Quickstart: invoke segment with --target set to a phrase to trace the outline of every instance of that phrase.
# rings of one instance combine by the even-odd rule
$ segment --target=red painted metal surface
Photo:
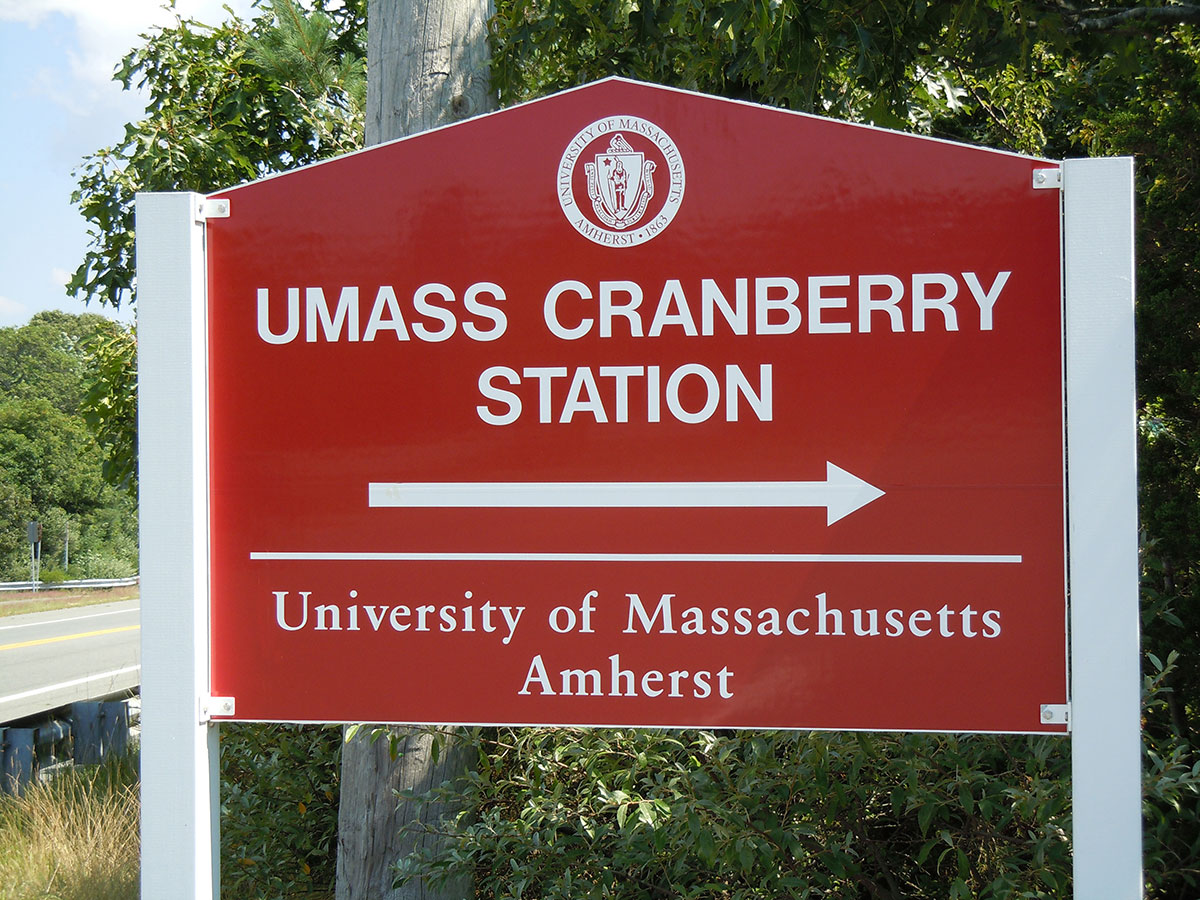
[[[1059,193],[1031,186],[1040,161],[617,80],[612,80],[229,191],[231,217],[209,222],[213,694],[236,697],[238,719],[1058,732],[1040,720],[1040,705],[1066,703]],[[831,462],[884,492],[838,521],[816,506],[370,506],[369,484],[672,482],[822,482]]]

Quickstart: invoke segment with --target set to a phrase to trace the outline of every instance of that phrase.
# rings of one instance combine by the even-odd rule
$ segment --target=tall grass
[[[138,896],[139,850],[139,805],[136,767],[131,758],[95,767],[69,769],[45,782],[33,785],[20,798],[0,796],[0,900],[135,900]]]

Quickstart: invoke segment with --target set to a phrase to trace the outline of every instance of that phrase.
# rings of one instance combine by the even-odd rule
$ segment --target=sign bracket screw
[[[235,715],[236,703],[234,697],[223,696],[202,696],[200,700],[199,709],[200,716],[199,720],[201,724],[210,722],[213,716],[229,717]]]

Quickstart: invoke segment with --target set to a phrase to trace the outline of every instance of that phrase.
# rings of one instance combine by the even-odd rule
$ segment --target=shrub
[[[447,877],[465,867],[473,871],[479,897],[569,900],[584,898],[698,898],[885,897],[924,898],[1061,897],[1069,895],[1068,741],[1051,737],[623,730],[564,728],[478,732],[479,766],[460,786],[446,786],[438,796],[459,793],[468,806],[447,853],[410,860],[401,877]]]
[[[40,571],[40,579],[44,585],[53,585],[60,584],[67,580],[67,575],[62,569],[43,567]]]
[[[260,900],[332,894],[336,869],[338,783],[342,737],[341,726],[311,726],[272,724],[226,724],[221,727],[221,848],[222,898]]]

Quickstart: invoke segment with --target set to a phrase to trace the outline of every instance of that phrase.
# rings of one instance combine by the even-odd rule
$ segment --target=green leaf
[[[711,866],[715,864],[717,857],[715,844],[712,832],[706,828],[698,834],[696,845],[697,852],[700,858],[706,865]]]
[[[918,825],[922,835],[927,835],[935,810],[934,803],[927,801],[922,803],[918,810]]]

